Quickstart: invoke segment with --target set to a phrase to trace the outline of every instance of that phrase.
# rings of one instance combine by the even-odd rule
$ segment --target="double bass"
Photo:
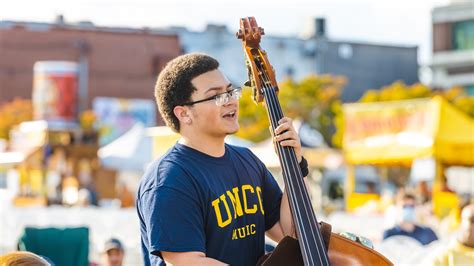
[[[311,203],[293,147],[283,147],[276,142],[276,149],[282,168],[283,178],[296,231],[297,239],[287,236],[282,240],[271,254],[263,257],[259,260],[258,265],[268,266],[283,265],[303,265],[307,266],[320,265],[346,266],[353,265],[371,265],[384,266],[393,265],[388,259],[378,252],[359,243],[330,231],[330,225],[318,222]],[[273,131],[278,125],[278,121],[284,116],[277,96],[278,88],[273,68],[269,62],[265,51],[261,49],[260,44],[261,36],[265,34],[263,28],[258,26],[254,17],[240,19],[240,29],[235,35],[242,40],[249,79],[247,85],[253,88],[253,97],[256,103],[264,102]]]

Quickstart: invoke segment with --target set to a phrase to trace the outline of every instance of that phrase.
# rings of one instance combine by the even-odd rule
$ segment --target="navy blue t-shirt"
[[[422,245],[426,245],[438,239],[436,235],[433,230],[427,227],[424,227],[416,225],[414,230],[412,232],[408,232],[403,230],[398,226],[392,228],[385,231],[383,235],[383,239],[390,238],[388,237],[400,235],[411,237],[419,241]]]
[[[255,265],[257,261],[264,253],[264,233],[279,221],[282,192],[274,178],[259,159],[249,149],[226,144],[224,156],[218,158],[207,155],[189,147],[177,143],[165,155],[150,166],[141,180],[137,198],[137,209],[140,221],[142,246],[145,265],[165,265],[159,256],[161,251],[180,252],[201,251],[208,257],[233,265]]]

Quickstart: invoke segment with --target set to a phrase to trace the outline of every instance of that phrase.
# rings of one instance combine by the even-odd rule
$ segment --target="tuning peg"
[[[236,37],[239,39],[243,39],[243,33],[241,29],[240,28],[238,32],[236,32]]]

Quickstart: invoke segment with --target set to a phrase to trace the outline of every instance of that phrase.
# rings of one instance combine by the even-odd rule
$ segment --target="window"
[[[455,50],[463,50],[474,49],[474,20],[470,20],[468,21],[458,22],[454,24],[453,31],[453,40],[454,44],[453,46]]]
[[[468,95],[473,96],[474,96],[474,84],[469,85],[465,86],[465,90]]]

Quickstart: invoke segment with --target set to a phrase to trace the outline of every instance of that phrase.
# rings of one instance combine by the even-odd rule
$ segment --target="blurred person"
[[[119,240],[115,238],[111,238],[106,242],[104,246],[103,259],[103,265],[108,266],[122,266],[125,253],[124,248],[122,244]]]
[[[276,242],[293,233],[293,225],[287,197],[282,192],[274,178],[266,167],[249,149],[226,144],[224,140],[227,135],[236,133],[239,128],[238,119],[240,88],[235,88],[218,68],[219,64],[214,58],[203,54],[188,54],[176,58],[169,62],[159,75],[155,91],[159,111],[168,126],[181,135],[180,140],[161,158],[155,161],[147,170],[141,180],[136,202],[140,222],[142,246],[145,265],[166,265],[164,262],[175,265],[255,265],[260,257],[264,255],[265,235]],[[296,156],[305,177],[308,173],[307,162],[303,159],[299,137],[289,118],[282,118],[273,133],[274,141],[278,141],[282,146],[294,148]]]
[[[386,239],[390,237],[399,235],[411,237],[419,241],[422,245],[426,245],[438,239],[438,238],[432,229],[423,226],[417,225],[416,212],[416,203],[415,196],[406,192],[405,194],[401,195],[398,201],[397,206],[398,210],[396,220],[397,218],[398,222],[396,226],[392,228],[385,230],[383,234],[383,239]]]
[[[422,180],[417,183],[417,196],[418,194],[421,199],[421,203],[423,204],[432,202],[431,201],[431,194],[432,194],[431,190],[427,181],[423,180]]]
[[[368,181],[365,183],[366,187],[366,193],[371,194],[378,194],[377,191],[376,187],[376,183],[372,181]]]
[[[331,200],[342,199],[344,198],[344,192],[343,188],[339,182],[337,181],[331,181],[329,187],[328,191],[328,195]]]
[[[469,194],[465,194],[461,195],[458,195],[459,200],[459,204],[456,208],[452,208],[447,216],[443,218],[442,219],[439,226],[441,235],[449,235],[459,230],[461,222],[461,213],[464,208],[470,204],[471,204],[471,195]]]
[[[92,193],[86,188],[80,188],[78,194],[78,200],[76,204],[78,206],[86,207],[90,205],[91,205],[92,199]]]
[[[446,266],[469,265],[474,265],[474,204],[470,204],[463,208],[461,214],[461,220],[460,235],[449,248],[439,255],[435,260],[433,264],[435,266]]]
[[[446,176],[444,176],[441,181],[439,185],[440,187],[439,186],[439,191],[443,192],[454,193],[455,193],[449,186],[448,181]]]
[[[0,266],[52,266],[47,260],[31,252],[23,251],[15,251],[17,252],[13,252],[3,255],[0,256]]]

